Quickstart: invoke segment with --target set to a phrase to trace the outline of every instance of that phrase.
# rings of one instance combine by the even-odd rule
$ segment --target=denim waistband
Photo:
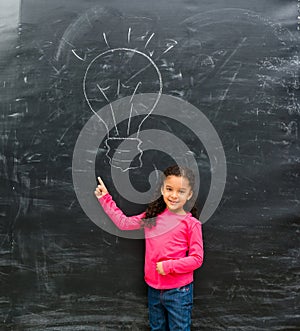
[[[156,290],[162,292],[168,291],[176,289],[182,289],[184,287],[188,286],[193,285],[193,282],[190,283],[185,285],[183,285],[179,287],[172,288],[166,289],[158,289],[154,288],[149,285],[148,286],[154,290]]]

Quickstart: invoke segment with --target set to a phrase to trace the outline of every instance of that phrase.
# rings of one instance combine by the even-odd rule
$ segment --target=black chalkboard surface
[[[93,194],[97,176],[101,175],[118,205],[130,216],[143,211],[153,195],[159,172],[174,162],[186,164],[196,170],[199,181],[196,203],[201,212],[205,250],[205,263],[195,274],[193,330],[299,330],[298,261],[300,150],[299,137],[299,32],[297,28],[298,9],[295,1],[192,1],[74,1],[13,0],[1,5],[0,43],[1,139],[0,161],[1,271],[1,330],[148,330],[146,287],[143,278],[144,240],[139,232],[125,233],[115,228],[97,203]]]

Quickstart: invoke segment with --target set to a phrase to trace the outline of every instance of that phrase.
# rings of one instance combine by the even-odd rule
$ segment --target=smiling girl
[[[96,196],[105,211],[120,230],[131,230],[144,229],[146,241],[145,264],[144,268],[145,274],[144,278],[148,286],[148,297],[149,319],[151,330],[168,330],[172,331],[179,330],[186,331],[190,330],[193,301],[193,271],[201,266],[203,261],[202,223],[197,219],[197,210],[195,206],[188,212],[188,202],[192,198],[195,181],[193,172],[187,168],[176,165],[168,168],[164,171],[163,181],[160,186],[161,196],[156,200],[149,204],[145,212],[135,216],[126,216],[116,205],[100,177],[98,177],[99,183],[95,191]]]

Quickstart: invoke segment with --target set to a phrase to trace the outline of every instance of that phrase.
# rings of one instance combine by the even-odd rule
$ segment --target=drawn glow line
[[[131,102],[131,107],[129,117],[127,131],[127,135],[129,135],[130,125],[132,113],[133,108],[133,104]]]
[[[90,26],[93,27],[93,25],[92,25],[88,15],[88,13],[86,13],[86,18]]]
[[[147,46],[155,34],[156,33],[152,33],[148,40],[147,41],[144,47],[146,49]]]
[[[72,49],[72,53],[79,59],[82,61],[84,61],[86,60],[82,58],[75,52],[76,51]]]
[[[165,54],[166,53],[174,47],[174,45],[171,46],[162,53],[163,54]]]
[[[107,102],[110,102],[102,88],[98,85],[100,84],[97,84],[98,89],[99,89],[105,98]]]
[[[227,64],[237,51],[247,39],[247,37],[244,37],[240,43],[239,43],[235,49],[226,60],[219,69],[216,73],[217,74],[221,71],[226,64]]]
[[[131,27],[129,27],[128,31],[128,35],[127,40],[128,38],[128,43],[130,43],[130,37],[131,31]]]
[[[126,88],[130,88],[130,86],[128,85],[124,85],[126,84],[121,83],[122,87]]]
[[[108,44],[105,32],[103,32],[103,37],[107,46],[110,48],[109,44]]]
[[[134,92],[131,97],[130,102],[131,103],[134,97],[134,95],[135,95],[138,88],[142,83],[141,84],[141,80],[140,83],[139,81],[135,88]]]
[[[117,93],[118,98],[119,97],[120,89],[120,79],[118,79]]]
[[[107,87],[101,89],[104,91],[105,91],[109,89],[110,89],[111,86],[107,86]]]
[[[173,39],[169,39],[170,41],[174,43],[174,44],[168,47],[162,54],[164,54],[168,52],[170,50],[176,45],[179,43],[177,41]]]
[[[141,54],[148,58],[148,59],[151,63],[148,64],[148,65],[141,69],[136,73],[128,79],[127,80],[125,83],[127,83],[131,80],[136,76],[145,70],[152,65],[154,65],[155,69],[157,67],[151,58],[144,53],[142,53],[136,50],[131,50]],[[163,53],[154,60],[157,61],[160,57],[160,56],[164,54],[174,47],[176,45],[172,45]],[[150,51],[150,56],[152,56],[154,52],[153,50],[151,53]],[[177,44],[179,43],[175,40],[171,40],[175,42],[175,44]]]
[[[113,108],[112,105],[106,95],[102,88],[98,85],[100,84],[97,84],[98,89],[99,89],[109,104],[111,111],[111,112],[113,119],[114,124],[117,134],[118,136],[119,134],[117,127],[116,121]]]
[[[68,41],[63,37],[62,40],[69,45],[74,48],[76,47],[71,43]]]

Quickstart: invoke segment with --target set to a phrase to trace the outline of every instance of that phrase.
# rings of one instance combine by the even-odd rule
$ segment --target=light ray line
[[[142,72],[144,71],[152,65],[153,65],[153,63],[149,63],[149,64],[142,68],[137,72],[129,78],[124,82],[125,84],[132,80],[134,78]],[[156,61],[160,59],[160,58],[166,51],[160,55],[156,57],[154,61]],[[172,48],[176,45],[174,45],[171,47]],[[168,51],[170,48],[170,47],[169,46]],[[152,58],[151,61],[153,61]]]
[[[146,49],[147,46],[155,34],[156,33],[152,33],[148,40],[147,41],[144,47]]]
[[[131,103],[135,95],[137,90],[142,83],[141,84],[141,80],[140,83],[139,81],[135,88],[134,92],[131,97],[130,102]]]
[[[62,40],[69,45],[74,48],[75,46],[70,42],[63,37]]]
[[[92,27],[94,26],[92,25],[88,15],[88,12],[86,15],[86,18],[91,28]]]
[[[142,68],[137,72],[129,78],[127,79],[125,83],[128,83],[130,81],[142,72],[148,68],[153,64],[150,63],[147,65],[143,68]]]
[[[238,50],[244,43],[247,39],[247,37],[244,37],[234,50],[226,60],[220,67],[216,73],[217,74],[222,70],[224,66],[228,63]]]
[[[84,61],[85,61],[86,57],[85,58],[81,58],[75,51],[76,50],[72,49],[72,52],[79,60]]]
[[[110,48],[110,47],[107,40],[105,32],[103,32],[103,37],[106,44],[109,48]]]
[[[128,39],[128,45],[130,43],[131,31],[131,27],[129,27],[128,32],[127,41]]]
[[[113,108],[111,103],[109,103],[110,109],[111,109],[111,113],[112,115],[115,128],[117,134],[119,137],[119,132],[118,130],[116,121]]]
[[[97,86],[100,91],[108,103],[109,102],[110,102],[102,88],[98,85],[100,84],[97,84]]]
[[[102,88],[101,88],[98,83],[97,86],[100,91],[103,95],[105,99],[106,99],[109,104],[111,111],[112,116],[114,124],[117,134],[118,136],[119,134],[117,127],[116,121],[113,108],[112,105],[106,95]]]
[[[168,47],[162,54],[164,54],[168,52],[170,50],[176,45],[179,43],[177,41],[173,39],[168,39],[174,43]]]
[[[163,54],[165,54],[166,53],[174,47],[174,45],[171,46],[162,53]]]
[[[131,104],[131,107],[129,117],[127,131],[127,135],[129,135],[130,127],[132,112],[133,108],[133,104]]]
[[[117,93],[118,98],[119,97],[120,89],[120,79],[118,79]]]
[[[107,86],[107,87],[101,89],[104,91],[108,90],[111,86]]]

